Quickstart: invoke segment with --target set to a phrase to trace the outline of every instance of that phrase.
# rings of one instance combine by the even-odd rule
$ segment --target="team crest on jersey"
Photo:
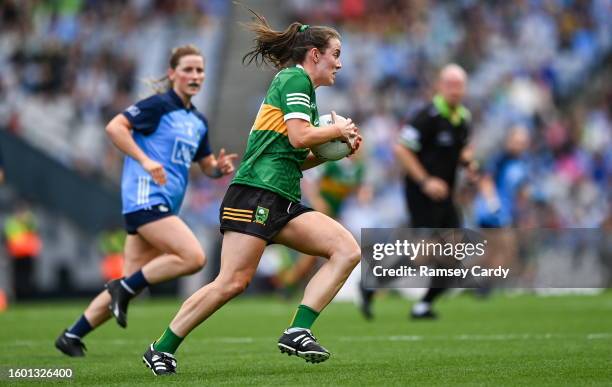
[[[133,105],[130,105],[126,110],[128,113],[134,117],[140,114],[141,111],[140,110],[137,106]]]
[[[194,123],[188,121],[184,123],[185,129],[188,136],[193,137],[194,135],[194,127],[195,127]]]
[[[269,213],[269,209],[258,206],[256,210],[255,222],[264,225],[268,218]]]
[[[194,143],[181,138],[177,138],[174,145],[171,159],[173,163],[180,164],[190,167],[192,161],[197,149],[197,144]]]
[[[200,135],[200,131],[196,124],[194,122],[188,121],[179,121],[177,122],[173,122],[171,125],[179,131],[180,131],[180,133],[189,137],[197,137]]]
[[[440,146],[449,146],[453,145],[453,138],[451,133],[447,131],[443,131],[439,133],[437,137],[437,141]]]

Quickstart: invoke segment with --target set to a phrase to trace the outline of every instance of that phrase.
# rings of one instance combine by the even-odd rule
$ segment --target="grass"
[[[278,353],[276,340],[292,315],[296,302],[286,303],[270,298],[241,298],[230,303],[188,337],[177,353],[179,374],[169,378],[156,378],[140,361],[145,347],[160,335],[179,306],[179,301],[136,301],[130,309],[129,328],[123,331],[111,321],[85,338],[89,351],[85,359],[74,359],[63,356],[53,347],[54,338],[81,313],[85,303],[53,303],[16,305],[0,315],[0,366],[5,374],[7,367],[33,368],[52,367],[72,367],[75,374],[71,380],[45,380],[44,384],[111,385],[295,385],[567,385],[612,385],[612,292],[594,296],[565,296],[549,297],[496,295],[486,300],[478,300],[466,295],[442,300],[437,307],[443,318],[433,322],[412,322],[407,319],[408,302],[396,297],[384,297],[375,304],[375,322],[365,322],[351,303],[333,303],[321,316],[313,328],[317,338],[333,353],[330,361],[315,365]],[[17,384],[32,385],[33,380],[21,380]],[[0,384],[10,382],[4,377]]]

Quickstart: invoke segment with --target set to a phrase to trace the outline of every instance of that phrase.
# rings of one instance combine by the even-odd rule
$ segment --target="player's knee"
[[[194,262],[195,271],[199,271],[200,270],[205,266],[206,262],[206,257],[204,253],[203,252],[199,252],[195,257]]]
[[[194,251],[184,255],[183,258],[185,262],[185,270],[186,274],[192,274],[197,272],[203,268],[206,262],[206,257],[202,251]]]
[[[361,250],[359,245],[353,240],[349,240],[351,241],[346,241],[338,246],[341,246],[338,252],[338,255],[346,265],[352,269],[358,264],[361,258]]]
[[[224,293],[225,293],[226,297],[230,299],[239,295],[245,291],[249,284],[249,280],[241,276],[236,276],[230,280],[225,283],[222,288]]]
[[[249,281],[245,279],[239,279],[231,282],[229,288],[229,292],[233,295],[231,296],[236,296],[244,292],[248,286],[249,285]]]
[[[349,249],[348,253],[347,254],[347,260],[350,267],[353,268],[360,262],[361,256],[361,250],[359,246],[355,245],[353,248]]]

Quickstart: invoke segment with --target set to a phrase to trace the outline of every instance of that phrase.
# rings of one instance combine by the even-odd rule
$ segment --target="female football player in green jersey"
[[[273,80],[251,130],[244,158],[226,194],[220,209],[221,230],[224,234],[220,273],[214,281],[199,290],[186,300],[162,336],[146,350],[143,359],[156,375],[175,373],[176,361],[173,355],[184,338],[196,327],[227,302],[245,290],[254,274],[267,243],[279,243],[306,254],[324,257],[328,260],[311,279],[290,325],[277,342],[280,351],[316,363],[327,360],[331,353],[318,344],[310,329],[320,312],[330,303],[360,259],[360,247],[349,231],[334,220],[301,204],[300,182],[302,171],[323,163],[310,152],[310,147],[338,138],[344,139],[355,152],[362,140],[353,121],[335,116],[334,124],[320,127],[316,101],[315,89],[320,86],[332,86],[341,67],[340,59],[341,45],[339,33],[330,27],[305,25],[295,22],[283,31],[273,31],[263,17],[255,13],[257,19],[247,27],[256,34],[254,49],[245,55],[243,61],[270,64],[280,69]]]

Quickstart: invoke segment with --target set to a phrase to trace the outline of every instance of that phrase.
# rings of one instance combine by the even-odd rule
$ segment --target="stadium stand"
[[[471,77],[466,105],[472,110],[477,154],[484,165],[497,157],[508,130],[517,123],[528,128],[533,141],[528,153],[532,186],[520,227],[599,227],[611,223],[612,183],[612,21],[609,1],[508,1],[294,0],[272,3],[287,21],[335,25],[343,36],[342,68],[336,86],[317,92],[321,115],[332,109],[357,121],[365,137],[367,180],[374,188],[373,201],[366,206],[351,202],[341,216],[354,232],[363,227],[390,227],[405,224],[399,172],[390,149],[403,122],[430,98],[437,70],[445,63],[456,62],[466,67]],[[241,89],[235,88],[220,99],[233,74],[222,73],[221,68],[234,68],[247,43],[226,53],[227,21],[247,21],[248,13],[222,0],[171,2],[150,0],[128,1],[25,2],[8,0],[0,6],[0,126],[79,173],[118,182],[122,162],[102,130],[107,120],[137,98],[149,93],[144,79],[162,75],[168,50],[177,43],[194,42],[202,48],[207,60],[207,84],[197,104],[205,113],[220,111],[218,125],[224,126],[235,112],[218,104],[221,99],[226,107]],[[195,179],[187,197],[184,216],[208,245],[216,241],[218,206],[229,180]],[[47,209],[35,207],[46,244],[40,262],[61,262],[56,256],[84,254],[94,258],[92,249],[78,252],[78,233],[73,225],[55,230],[54,214]],[[244,144],[250,125],[214,133],[226,143]],[[82,263],[72,275],[78,288],[96,284],[96,272],[85,273]],[[460,192],[467,224],[474,224],[470,211],[475,193],[468,190]],[[71,242],[55,248],[52,232],[63,232]],[[240,107],[252,117],[259,101]],[[42,289],[56,283],[45,273]],[[262,73],[262,85],[270,73]]]

